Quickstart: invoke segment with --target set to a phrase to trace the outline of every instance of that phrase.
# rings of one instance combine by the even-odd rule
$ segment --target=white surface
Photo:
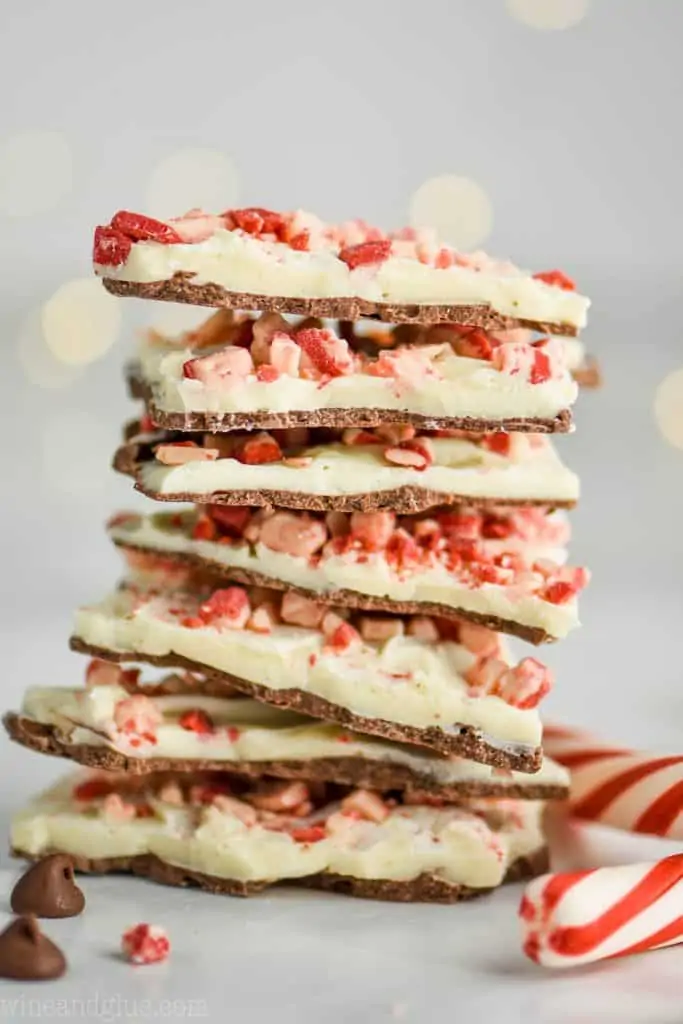
[[[665,950],[556,977],[526,961],[519,950],[516,915],[521,886],[509,887],[481,901],[451,907],[380,904],[289,889],[266,894],[247,901],[167,888],[133,878],[81,879],[89,901],[82,919],[45,923],[45,931],[61,944],[70,962],[70,973],[57,983],[3,983],[0,992],[0,1019],[30,1019],[30,999],[43,1000],[43,1018],[50,999],[71,1000],[68,1019],[100,1021],[160,1019],[239,1020],[239,1024],[277,1019],[278,1024],[338,1024],[401,1020],[423,1024],[474,1019],[551,1024],[600,1021],[624,1024],[680,1024],[680,949]],[[554,716],[590,724],[610,739],[680,751],[679,707],[674,682],[680,675],[676,629],[680,619],[680,599],[675,592],[640,591],[636,603],[628,587],[605,587],[604,581],[589,589],[584,618],[592,624],[558,647],[543,649],[559,672],[559,690],[550,701]],[[6,641],[5,704],[16,706],[24,684],[70,683],[82,668],[82,660],[65,649],[71,607],[87,589],[86,582],[64,581],[63,592],[36,596],[31,625],[20,607],[11,608]],[[0,772],[3,778],[1,831],[6,836],[7,814],[32,792],[69,768],[67,763],[37,756],[7,743],[0,745]],[[167,927],[174,951],[167,964],[134,968],[117,959],[118,940],[125,926],[144,920]],[[672,844],[653,840],[637,841],[604,832],[610,838],[609,857],[603,844],[588,847],[562,838],[564,853],[576,865],[658,857],[672,851]],[[631,683],[618,708],[619,726],[610,725],[623,673]],[[657,605],[658,618],[649,625],[647,643],[641,633],[640,614]],[[20,867],[13,865],[0,874],[0,891],[7,894]],[[652,650],[657,650],[657,671],[652,671]],[[642,639],[627,648],[624,638]],[[181,1000],[175,1008],[163,1000]]]
[[[246,901],[172,889],[132,879],[81,879],[88,903],[81,918],[44,923],[44,930],[62,947],[71,969],[60,981],[42,984],[4,983],[0,992],[0,1017],[12,1017],[8,1009],[10,999],[70,1000],[70,1018],[94,1022],[151,1018],[259,1022],[274,1018],[281,1024],[407,1021],[418,1024],[474,1020],[523,1021],[533,1024],[573,1024],[578,1021],[661,1024],[680,1022],[680,950],[671,949],[559,976],[546,972],[525,960],[519,950],[515,913],[521,887],[513,886],[485,901],[451,907],[385,905],[288,889]],[[173,952],[164,964],[134,968],[117,957],[121,931],[140,920],[162,924],[169,933]],[[0,885],[8,891],[13,875],[0,872]],[[178,1000],[174,1014],[167,1009],[171,1000]],[[85,1012],[77,1001],[92,1000]]]

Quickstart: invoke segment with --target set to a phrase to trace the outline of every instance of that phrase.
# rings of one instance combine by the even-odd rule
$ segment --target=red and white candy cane
[[[598,822],[627,831],[683,840],[683,755],[661,756],[613,747],[595,740],[587,733],[555,726],[544,729],[544,749],[553,758],[570,770],[571,780],[569,807],[572,817]]]
[[[636,864],[541,876],[527,885],[519,909],[523,933],[523,948],[526,955],[540,965],[555,968],[569,968],[604,959],[629,955],[683,942],[683,854],[678,854],[655,863]]]

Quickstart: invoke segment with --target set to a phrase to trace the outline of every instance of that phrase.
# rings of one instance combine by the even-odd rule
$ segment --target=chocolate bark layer
[[[154,460],[153,448],[174,439],[172,434],[135,435],[140,426],[135,423],[125,426],[125,436],[129,439],[116,450],[113,461],[113,469],[134,479],[136,490],[155,500],[161,501],[263,506],[268,505],[312,511],[371,511],[384,509],[403,514],[421,512],[437,506],[466,505],[477,508],[518,507],[573,508],[577,502],[570,500],[558,500],[494,497],[484,498],[409,485],[374,492],[345,495],[331,495],[311,494],[299,491],[274,489],[214,491],[209,493],[185,491],[164,494],[146,487],[142,480],[140,471],[143,465]]]
[[[571,431],[572,417],[569,409],[562,410],[555,418],[521,418],[485,419],[470,417],[431,417],[415,413],[378,408],[350,409],[339,408],[281,413],[266,412],[258,413],[169,413],[150,402],[147,409],[155,423],[160,427],[171,430],[220,432],[238,429],[280,429],[300,426],[336,428],[353,427],[374,427],[389,423],[408,424],[426,430],[457,429],[473,432],[484,432],[503,430],[508,432],[565,433]]]
[[[478,889],[449,883],[435,875],[423,874],[412,880],[362,879],[330,873],[320,874],[284,882],[263,880],[247,882],[221,878],[167,863],[150,854],[143,854],[135,857],[89,858],[78,856],[71,856],[76,871],[92,874],[115,872],[127,872],[164,884],[180,887],[196,886],[210,893],[245,897],[254,895],[275,884],[294,884],[363,898],[399,902],[453,903],[487,894],[492,889]],[[548,869],[548,850],[543,849],[528,857],[519,858],[512,864],[505,877],[505,883],[535,877]],[[35,859],[18,848],[11,851],[14,856],[30,859]]]
[[[41,723],[9,711],[2,720],[9,737],[28,748],[40,753],[67,758],[88,767],[140,775],[170,772],[220,771],[226,774],[257,778],[268,776],[306,781],[324,781],[382,791],[400,791],[408,795],[424,794],[438,798],[447,803],[456,803],[465,798],[498,797],[512,799],[545,800],[566,798],[567,786],[546,783],[512,784],[492,779],[485,781],[466,780],[452,785],[439,784],[427,774],[422,774],[406,766],[357,757],[319,758],[300,760],[258,761],[227,761],[219,759],[140,758],[101,746],[69,743],[60,733],[58,728]]]
[[[113,294],[120,296],[169,301],[203,306],[317,316],[325,319],[352,320],[368,317],[391,323],[456,323],[491,330],[505,330],[518,327],[528,327],[543,333],[576,336],[579,330],[571,324],[506,317],[496,312],[487,304],[391,304],[350,297],[322,298],[297,298],[228,291],[215,283],[193,284],[193,275],[186,272],[177,272],[171,279],[154,282],[141,283],[102,278],[105,288]]]
[[[165,412],[153,402],[149,385],[142,378],[133,363],[127,370],[128,389],[131,397],[143,400],[152,419],[158,427],[171,430],[209,432],[215,433],[239,429],[283,429],[301,426],[315,428],[377,427],[388,423],[409,424],[423,430],[457,429],[476,433],[498,431],[532,433],[568,433],[572,426],[572,415],[569,409],[562,410],[553,418],[518,418],[512,417],[497,419],[466,417],[433,417],[404,410],[376,408],[340,408],[279,412],[264,411],[244,413],[183,412]]]
[[[265,703],[285,708],[347,727],[359,732],[380,736],[386,739],[426,747],[444,755],[457,755],[496,767],[531,773],[538,771],[542,762],[542,749],[515,745],[496,745],[486,739],[481,731],[471,726],[455,723],[444,729],[432,726],[421,728],[376,718],[360,716],[319,696],[297,689],[272,689],[208,667],[181,656],[172,654],[159,656],[112,650],[88,644],[73,635],[69,644],[73,650],[110,661],[141,662],[162,667],[183,668],[202,675],[211,682],[237,690]]]
[[[138,551],[162,557],[167,562],[190,567],[198,584],[220,586],[227,580],[297,593],[320,603],[364,610],[383,611],[398,614],[432,615],[449,619],[469,621],[496,631],[512,635],[535,645],[556,641],[555,637],[542,628],[522,624],[510,619],[471,611],[434,602],[397,601],[345,589],[328,590],[321,592],[294,585],[262,573],[240,568],[228,567],[214,560],[185,552],[167,552],[154,548],[128,544],[115,540],[115,545],[125,551]]]

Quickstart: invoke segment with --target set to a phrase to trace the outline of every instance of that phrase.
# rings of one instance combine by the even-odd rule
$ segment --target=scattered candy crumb
[[[165,931],[161,926],[141,923],[129,928],[121,937],[121,949],[125,958],[135,965],[144,965],[166,960],[170,953],[170,942]]]

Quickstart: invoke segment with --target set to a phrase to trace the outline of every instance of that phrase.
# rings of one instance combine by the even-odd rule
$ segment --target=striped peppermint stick
[[[609,746],[593,739],[590,734],[551,725],[544,730],[544,750],[571,771],[571,785],[569,806],[572,817],[598,822],[635,833],[649,834],[674,839],[683,839],[683,755],[660,756]]]
[[[541,876],[527,885],[519,909],[525,954],[540,965],[553,968],[569,968],[604,959],[629,955],[683,942],[683,853],[655,862]]]

